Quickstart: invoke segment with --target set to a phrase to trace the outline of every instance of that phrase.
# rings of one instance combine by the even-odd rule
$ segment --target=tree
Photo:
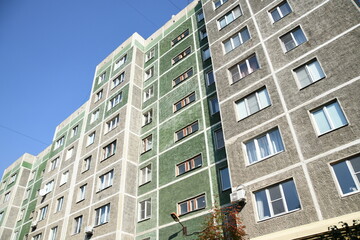
[[[216,205],[210,210],[209,216],[208,214],[205,219],[203,224],[204,230],[198,234],[198,239],[201,240],[244,240],[246,235],[244,228],[245,228],[239,216],[239,212],[242,206],[237,205],[233,205],[226,207],[220,207]]]

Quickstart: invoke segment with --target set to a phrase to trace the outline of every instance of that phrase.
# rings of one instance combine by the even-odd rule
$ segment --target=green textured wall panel
[[[23,161],[21,165],[23,167],[28,168],[26,169],[31,169],[32,168],[32,164],[28,162],[24,161]]]
[[[203,169],[203,167],[207,166],[207,157],[205,145],[205,141],[204,134],[201,134],[188,141],[184,142],[176,147],[160,155],[159,160],[159,186],[162,186],[175,180],[181,179],[187,176],[192,173],[197,172]],[[176,176],[176,165],[197,155],[202,153],[202,158],[203,162],[201,167],[192,170],[188,172],[178,176]]]
[[[136,226],[136,231],[139,233],[143,232],[149,229],[156,227],[157,219],[156,214],[157,204],[156,206],[157,201],[156,192],[149,194],[138,199],[138,203],[147,199],[151,198],[151,217],[148,219],[138,222]]]
[[[156,231],[152,231],[154,232],[150,232],[136,237],[136,240],[142,240],[148,238],[153,239],[155,240],[156,238]]]
[[[206,193],[206,208],[204,209],[192,212],[183,216],[191,216],[197,214],[201,211],[207,211],[211,204],[210,190],[209,179],[208,171],[202,171],[192,176],[163,188],[159,192],[159,206],[162,206],[159,209],[159,224],[161,225],[173,222],[173,220],[169,214],[173,212],[177,212],[177,204],[183,201],[200,195]]]

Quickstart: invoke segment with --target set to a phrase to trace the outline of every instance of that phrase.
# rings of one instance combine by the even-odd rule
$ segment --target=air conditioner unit
[[[40,189],[39,194],[41,196],[45,196],[48,192],[47,193],[46,189]]]
[[[86,226],[85,229],[85,234],[93,234],[93,226]]]
[[[240,189],[238,190],[237,190],[234,192],[230,194],[230,198],[231,202],[246,201],[245,191],[244,189]]]

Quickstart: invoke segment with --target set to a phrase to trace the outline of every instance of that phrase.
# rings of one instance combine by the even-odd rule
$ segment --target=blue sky
[[[136,31],[146,39],[165,23],[170,20],[172,16],[188,5],[189,0],[158,0],[154,1],[144,0],[131,1],[127,0],[0,0],[0,134],[0,175],[13,162],[26,152],[36,155],[51,144],[55,128],[60,123],[85,102],[89,98],[95,67],[99,63],[118,46]]]

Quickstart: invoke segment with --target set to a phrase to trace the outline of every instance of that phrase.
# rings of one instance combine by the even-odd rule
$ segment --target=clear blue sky
[[[55,128],[60,123],[79,107],[88,100],[91,88],[95,67],[99,63],[118,46],[135,32],[147,38],[171,18],[175,14],[188,5],[189,0],[139,0],[135,1],[129,0],[0,0],[0,176],[8,166],[26,152],[36,155],[51,144]]]

